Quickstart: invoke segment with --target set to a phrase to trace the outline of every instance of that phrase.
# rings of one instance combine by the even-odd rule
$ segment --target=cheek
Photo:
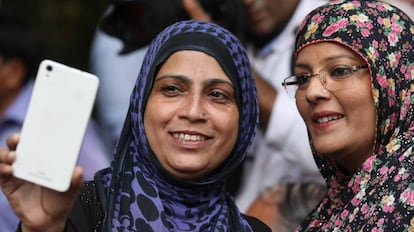
[[[152,102],[154,103],[149,104],[148,103],[143,116],[143,118],[145,131],[149,139],[152,137],[158,138],[157,137],[156,133],[159,133],[162,128],[164,128],[170,119],[173,113],[171,110],[171,105],[165,104],[163,105],[159,104]]]
[[[239,121],[239,115],[237,110],[231,110],[231,111],[219,114],[216,115],[223,115],[220,117],[215,117],[214,121],[217,129],[218,130],[222,132],[224,138],[223,142],[230,145],[231,149],[230,150],[234,147],[234,145],[236,142],[238,133]]]
[[[230,138],[234,138],[233,140],[235,141],[237,138],[239,124],[239,120],[238,117],[232,117],[227,123],[222,126],[227,128],[227,132],[233,136]]]
[[[375,122],[376,115],[376,111],[373,99],[370,83],[360,84],[361,88],[356,88],[352,91],[344,91],[342,98],[343,107],[349,111],[355,112],[355,117],[368,118]]]
[[[305,101],[306,100],[300,100],[296,99],[296,106],[299,113],[304,121],[306,121],[305,115],[310,115],[305,113],[308,111],[307,108],[308,105],[307,104]]]
[[[376,110],[372,96],[371,89],[363,88],[355,89],[355,91],[350,91],[344,96],[342,98],[343,107],[348,118],[349,118],[348,122],[354,130],[358,131],[362,136],[362,133],[368,142],[374,140],[376,128]]]

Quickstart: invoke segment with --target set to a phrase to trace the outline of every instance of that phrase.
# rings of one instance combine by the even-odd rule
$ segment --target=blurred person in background
[[[7,136],[21,130],[30,100],[33,86],[33,82],[41,58],[40,51],[37,41],[25,22],[19,18],[12,12],[0,7],[0,146],[5,148]],[[91,120],[88,126],[78,163],[85,168],[85,179],[92,179],[95,172],[109,164],[109,152],[98,133],[96,124]],[[0,231],[4,232],[15,231],[18,221],[2,192],[0,192],[0,208],[1,214],[0,227]]]

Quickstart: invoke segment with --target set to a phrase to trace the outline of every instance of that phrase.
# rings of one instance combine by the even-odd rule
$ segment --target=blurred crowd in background
[[[0,7],[10,9],[23,18],[27,20],[31,27],[39,38],[44,55],[54,59],[64,61],[69,65],[75,66],[84,69],[89,67],[89,50],[94,33],[94,29],[108,6],[110,0],[38,0],[34,1],[18,0],[0,0]],[[391,2],[404,2],[414,6],[414,0],[391,0]]]
[[[0,7],[11,10],[26,21],[39,41],[39,45],[44,56],[63,62],[69,65],[84,69],[88,69],[88,54],[95,28],[104,11],[109,4],[109,0],[90,0],[86,1],[80,0],[38,0],[34,1],[16,0],[0,0]]]

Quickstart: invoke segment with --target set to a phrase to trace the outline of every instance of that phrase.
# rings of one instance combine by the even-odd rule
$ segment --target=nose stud
[[[323,95],[324,93],[324,95],[328,94],[328,90],[325,88],[324,87],[321,91]]]
[[[207,116],[207,113],[206,112],[202,112],[201,115],[202,119],[203,118]]]

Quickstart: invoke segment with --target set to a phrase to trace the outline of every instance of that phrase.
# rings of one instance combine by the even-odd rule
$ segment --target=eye
[[[295,76],[296,78],[295,82],[296,82],[298,86],[302,86],[306,84],[310,80],[311,74],[299,74]]]
[[[355,70],[354,70],[353,66],[338,66],[331,69],[330,74],[331,77],[339,79],[346,78],[350,76],[354,73]]]
[[[208,94],[208,96],[212,97],[214,99],[221,100],[221,99],[225,100],[230,99],[230,96],[226,94],[221,91],[215,90],[211,91]]]
[[[165,94],[171,96],[176,95],[182,92],[182,91],[179,87],[175,85],[169,84],[170,85],[166,85],[161,88],[161,91]]]

